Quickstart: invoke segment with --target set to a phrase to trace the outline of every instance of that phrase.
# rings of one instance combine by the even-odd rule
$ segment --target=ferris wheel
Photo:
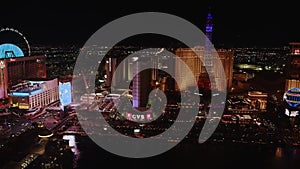
[[[6,32],[6,31],[15,33],[21,36],[25,42],[27,46],[28,50],[28,56],[32,55],[31,54],[31,50],[28,40],[26,38],[22,33],[17,30],[13,28],[1,28],[0,30],[0,34],[2,32]]]

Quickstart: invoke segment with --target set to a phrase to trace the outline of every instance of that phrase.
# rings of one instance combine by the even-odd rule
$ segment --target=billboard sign
[[[61,106],[65,106],[69,105],[72,101],[71,96],[71,83],[69,82],[63,83],[59,82],[59,97]]]

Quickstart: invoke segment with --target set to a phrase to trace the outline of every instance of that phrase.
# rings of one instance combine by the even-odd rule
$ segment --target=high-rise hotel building
[[[0,45],[0,98],[6,98],[8,97],[8,93],[7,89],[13,85],[14,85],[20,82],[21,80],[33,78],[46,78],[46,59],[44,55],[36,56],[24,56],[21,50],[16,46],[12,44],[4,44]]]
[[[201,84],[201,77],[205,71],[205,66],[200,58],[203,58],[205,51],[205,47],[201,46],[197,46],[192,49],[190,48],[180,48],[176,50],[176,56],[178,56],[177,60],[175,64],[175,75],[178,80],[179,86],[183,86],[183,89],[187,89],[188,87],[192,87],[193,81],[184,81],[186,74],[185,72],[181,70],[182,66],[178,59],[180,59],[185,62],[192,72],[196,81],[198,85]],[[220,91],[224,91],[226,86],[222,84],[222,78],[221,74],[223,70],[224,71],[226,79],[227,86],[226,90],[230,90],[232,87],[233,70],[234,52],[233,50],[217,49],[219,50],[212,50],[211,57],[212,67],[211,65],[211,72],[213,72],[213,76],[215,84],[216,89]],[[223,68],[219,66],[212,66],[217,65],[217,58],[221,61]]]
[[[300,42],[291,42],[290,45],[290,52],[288,55],[289,59],[288,64],[287,76],[286,80],[285,91],[286,91],[292,88],[300,88]]]

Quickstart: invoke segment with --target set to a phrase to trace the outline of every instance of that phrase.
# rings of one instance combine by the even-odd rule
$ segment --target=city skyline
[[[300,160],[300,43],[300,26],[296,24],[298,7],[292,3],[230,1],[204,0],[200,2],[173,2],[165,4],[153,1],[129,2],[96,1],[72,2],[41,2],[28,0],[20,2],[5,1],[1,3],[0,30],[0,168],[44,169],[51,168],[77,169],[86,168],[98,168],[102,166],[129,168],[156,168],[166,163],[169,168],[193,168],[206,167],[218,169],[225,168],[290,168],[299,168]],[[131,36],[130,30],[134,32],[134,36],[124,39],[119,34],[126,33]],[[157,28],[161,30],[161,35],[153,34]],[[117,19],[119,20],[101,29],[101,27]],[[203,38],[200,30],[194,31],[194,25],[203,31]],[[110,43],[116,37],[122,41]],[[191,23],[180,22],[181,18]],[[98,36],[92,34],[99,29]],[[123,18],[119,18],[130,14],[136,14]]]

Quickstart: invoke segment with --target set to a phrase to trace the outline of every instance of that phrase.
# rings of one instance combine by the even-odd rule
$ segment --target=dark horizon
[[[204,31],[207,12],[208,12],[208,0],[204,0],[201,6],[189,2],[163,4],[156,2],[135,4],[137,3],[123,2],[117,4],[113,2],[101,2],[97,5],[97,1],[71,2],[58,2],[54,1],[44,2],[35,1],[13,2],[4,2],[0,19],[0,27],[9,27],[17,29],[25,35],[31,44],[56,45],[60,45],[64,44],[71,45],[83,45],[86,40],[96,31],[106,24],[113,20],[126,15],[141,12],[162,12],[172,14],[183,18],[191,22]],[[250,47],[254,46],[261,47],[289,45],[287,44],[292,41],[300,41],[300,26],[297,22],[297,6],[290,3],[281,3],[275,2],[262,4],[258,1],[245,2],[237,1],[233,3],[232,1],[220,2],[214,1],[212,6],[213,22],[214,26],[213,33],[213,42],[215,46],[236,47]]]

